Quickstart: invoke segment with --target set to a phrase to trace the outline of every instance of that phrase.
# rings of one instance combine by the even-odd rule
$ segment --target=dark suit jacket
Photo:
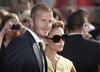
[[[3,57],[5,51],[5,47],[3,43],[2,42],[0,53],[0,72],[2,72],[3,63],[3,59],[4,55]]]
[[[42,69],[42,61],[39,48],[38,49],[38,45],[37,45],[35,40],[32,36],[27,30],[25,33],[19,36],[12,40],[6,49],[5,52],[4,60],[3,65],[3,72],[43,72]],[[45,61],[45,72],[47,72],[47,67],[46,58]]]
[[[100,34],[100,25],[99,27],[89,32],[92,36],[95,40]]]
[[[72,35],[68,36],[68,38],[66,40],[65,45],[63,50],[60,54],[65,57],[71,60],[74,64],[77,71],[78,72],[97,72],[97,66],[100,62],[100,43],[99,43],[95,41],[84,39],[82,35],[78,34],[76,35]]]

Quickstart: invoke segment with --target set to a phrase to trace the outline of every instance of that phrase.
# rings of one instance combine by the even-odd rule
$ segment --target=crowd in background
[[[100,62],[100,58],[99,54],[100,48],[100,18],[99,14],[100,10],[100,1],[98,0],[56,0],[54,4],[54,6],[50,7],[51,10],[45,10],[46,8],[41,11],[42,10],[41,8],[39,13],[38,11],[37,17],[40,19],[44,18],[45,19],[41,20],[49,25],[42,25],[44,26],[43,29],[41,23],[39,23],[40,20],[33,18],[37,16],[33,15],[35,16],[32,16],[32,13],[36,12],[34,11],[31,10],[35,8],[33,6],[36,4],[40,4],[40,6],[42,6],[41,4],[42,0],[18,0],[14,1],[17,2],[17,7],[13,9],[13,5],[14,4],[10,5],[10,9],[7,9],[3,7],[0,8],[0,68],[8,68],[2,64],[4,64],[8,61],[10,60],[6,58],[10,56],[7,55],[4,54],[12,54],[6,51],[13,52],[13,47],[15,48],[21,48],[22,45],[19,44],[15,47],[11,44],[16,44],[17,42],[18,44],[17,39],[19,40],[24,44],[29,44],[25,46],[28,48],[28,46],[31,48],[31,46],[27,41],[29,40],[25,39],[27,40],[24,43],[21,39],[22,36],[24,40],[26,37],[27,39],[27,33],[30,37],[30,34],[26,31],[28,31],[32,34],[33,34],[32,31],[38,36],[39,36],[40,40],[43,39],[44,50],[43,57],[45,53],[46,59],[44,56],[43,61],[43,67],[44,65],[43,71],[46,72],[46,63],[45,59],[47,60],[48,66],[47,65],[48,72],[55,72],[57,71],[66,72],[67,70],[70,72],[92,72],[96,71],[96,72],[100,71],[100,65],[99,67]],[[26,65],[24,70],[28,71],[30,68],[29,72],[33,71],[34,72],[34,68],[32,71],[30,66],[30,64],[28,69]],[[26,59],[28,60],[24,61],[27,63],[26,61],[30,61],[33,59],[28,56],[24,58],[29,58],[30,60]],[[46,32],[42,32],[42,30],[47,31],[48,29],[48,32],[46,36],[45,35]],[[47,15],[48,16],[40,14],[42,13],[46,13]],[[8,64],[12,64],[11,68],[14,65],[10,62],[8,62]],[[34,27],[35,26],[31,24],[39,24]],[[20,57],[20,56],[14,53],[16,56]],[[51,27],[51,22],[52,24],[52,28],[47,28],[50,27]],[[13,42],[13,40],[14,38],[16,43]],[[17,61],[12,58],[9,59]],[[13,4],[12,0],[9,1]],[[52,15],[53,13],[53,21],[52,19]],[[12,43],[9,45],[10,41]],[[39,72],[38,69],[37,67],[37,71]],[[19,39],[16,37],[20,37]],[[36,43],[38,42],[36,39]],[[27,51],[28,49],[24,49]],[[20,72],[20,68],[19,66],[19,70]],[[16,63],[14,66],[17,65]],[[6,70],[2,69],[5,71],[7,71]],[[31,54],[32,53],[28,54],[31,55]],[[11,56],[11,57],[15,57],[13,56]],[[3,58],[7,59],[6,61],[5,59]],[[24,64],[25,63],[21,64],[24,65]],[[15,69],[17,68],[15,67],[14,67]],[[10,71],[11,70],[7,69],[8,70]],[[14,71],[16,72],[18,70]],[[34,40],[33,43],[35,42]],[[19,63],[21,62],[20,60]],[[62,67],[59,66],[61,65]],[[25,67],[23,66],[20,67]],[[21,71],[24,72],[26,71]],[[40,28],[40,32],[39,30]]]

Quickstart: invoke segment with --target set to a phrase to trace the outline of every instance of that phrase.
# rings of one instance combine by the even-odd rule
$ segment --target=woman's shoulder
[[[62,62],[67,65],[73,65],[72,61],[60,55],[60,58],[61,62]]]
[[[69,59],[68,59],[60,55],[58,63],[60,63],[58,64],[64,68],[61,69],[64,69],[66,71],[70,71],[73,66],[72,60],[71,62]]]

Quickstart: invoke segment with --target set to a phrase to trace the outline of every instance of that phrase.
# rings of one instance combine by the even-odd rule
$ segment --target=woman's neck
[[[45,48],[45,52],[46,56],[50,59],[57,60],[59,59],[59,54],[58,56],[57,51],[53,51],[53,50],[47,47]]]
[[[49,60],[51,61],[53,69],[54,69],[54,72],[56,72],[56,68],[58,60],[59,60],[59,56],[56,51],[54,51],[51,49],[47,47],[46,46],[45,53],[46,55]]]

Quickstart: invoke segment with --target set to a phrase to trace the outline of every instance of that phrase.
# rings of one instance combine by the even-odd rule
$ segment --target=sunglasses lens
[[[59,35],[55,35],[52,39],[54,43],[56,43],[60,41],[61,37]]]
[[[55,43],[57,43],[62,39],[64,42],[66,38],[67,40],[68,35],[66,34],[65,34],[61,36],[59,35],[52,36],[54,37],[52,38],[45,37],[48,39],[50,39]]]
[[[21,22],[24,23],[29,22],[27,21],[29,20],[25,19]]]

